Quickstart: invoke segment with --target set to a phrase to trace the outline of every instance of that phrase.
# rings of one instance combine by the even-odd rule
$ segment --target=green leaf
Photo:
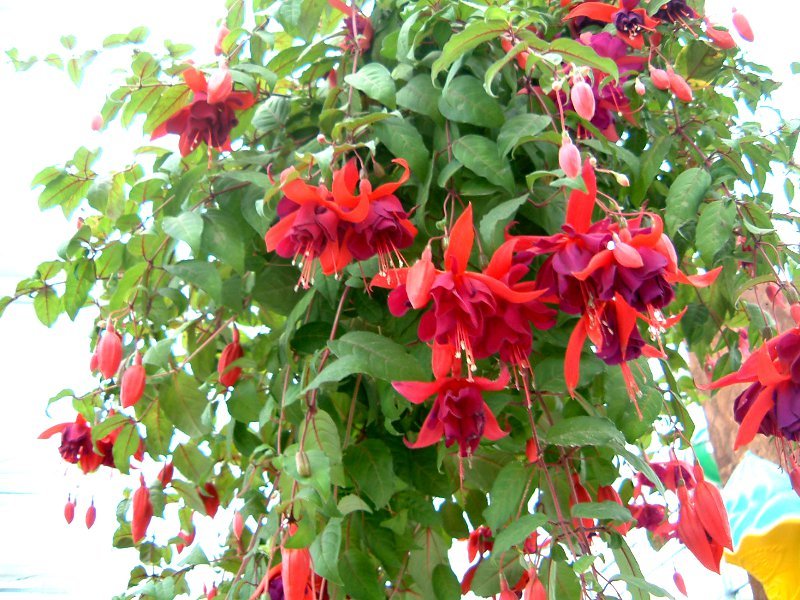
[[[672,598],[672,596],[657,586],[652,586],[653,590],[646,587],[653,585],[646,582],[637,560],[634,554],[622,536],[615,536],[613,540],[617,543],[610,544],[615,561],[620,571],[620,575],[612,577],[610,581],[619,580],[632,584],[627,588],[633,600],[649,600],[652,594],[659,597],[663,597]]]
[[[711,177],[705,169],[699,168],[690,168],[680,173],[671,184],[665,202],[666,206],[664,216],[665,226],[668,233],[673,235],[685,224],[696,220],[699,206],[711,184]]]
[[[363,372],[366,367],[366,362],[355,356],[346,356],[326,365],[324,369],[303,389],[301,393],[305,393],[311,390],[319,388],[323,384],[342,381],[351,375]]]
[[[227,410],[234,419],[243,423],[257,422],[266,400],[263,393],[259,393],[253,380],[246,380],[238,383],[232,391],[230,397],[227,402]]]
[[[361,372],[383,380],[390,381],[423,380],[427,378],[427,374],[416,359],[408,354],[403,346],[390,339],[375,333],[363,331],[355,331],[344,334],[340,339],[329,342],[329,347],[339,358],[352,357],[356,360]]]
[[[616,82],[619,78],[619,72],[616,62],[610,58],[599,56],[595,50],[590,46],[581,43],[568,37],[562,37],[555,40],[550,44],[549,51],[560,54],[565,61],[574,63],[580,66],[588,66],[594,69],[597,69],[611,76]]]
[[[173,265],[169,265],[165,267],[169,273],[206,292],[218,305],[222,300],[222,283],[221,276],[213,264],[200,260],[186,260]]]
[[[413,175],[420,181],[424,181],[428,171],[430,160],[428,150],[419,131],[407,121],[399,117],[392,117],[375,124],[373,128],[380,142],[396,157],[406,159]]]
[[[479,80],[471,76],[458,76],[445,89],[437,105],[442,115],[451,120],[491,128],[498,128],[504,123],[505,119],[499,103],[487,94]]]
[[[33,303],[35,313],[40,322],[48,327],[53,325],[62,311],[62,302],[52,287],[45,286],[35,295]]]
[[[633,181],[630,189],[631,201],[634,206],[640,206],[657,174],[661,171],[662,166],[671,148],[673,141],[673,137],[668,135],[661,135],[652,140],[648,148],[643,151],[640,163],[640,171]]]
[[[487,138],[473,134],[460,137],[453,145],[453,152],[455,156],[465,167],[494,184],[504,188],[511,193],[514,189],[514,179],[510,164],[506,158],[501,155],[495,142]]]
[[[164,413],[160,406],[160,401],[154,398],[153,405],[148,407],[144,415],[141,419],[142,424],[145,426],[146,434],[145,442],[148,453],[153,457],[161,455],[168,455],[170,444],[174,430],[174,426]]]
[[[543,526],[548,522],[548,518],[542,513],[522,515],[518,520],[514,521],[500,531],[495,538],[493,548],[493,552],[499,555],[505,552],[515,546],[521,546],[528,537],[538,528]]]
[[[194,212],[185,212],[175,217],[165,217],[163,223],[163,231],[173,238],[184,242],[188,244],[195,255],[199,253],[201,238],[203,231],[203,218],[198,214]]]
[[[146,365],[151,365],[160,368],[166,368],[168,364],[174,339],[172,338],[166,338],[158,341],[155,345],[148,348],[143,357],[143,363]]]
[[[505,122],[498,135],[497,142],[498,147],[502,155],[506,155],[515,148],[521,144],[534,138],[552,124],[551,118],[545,115],[525,114],[513,116]]]
[[[203,421],[203,415],[208,404],[205,394],[198,388],[197,381],[185,372],[181,371],[172,375],[160,388],[160,404],[166,416],[173,422],[176,427],[191,437],[202,437],[211,431],[211,424]]]
[[[241,224],[234,218],[227,214],[220,211],[209,211],[202,217],[204,224],[200,246],[204,252],[214,256],[240,273],[245,272],[245,244]]]
[[[207,477],[211,474],[214,464],[212,460],[198,449],[196,444],[180,444],[173,450],[173,458],[174,466],[187,478],[192,482],[199,484],[204,483]]]
[[[393,110],[396,108],[396,92],[395,85],[390,73],[386,67],[379,63],[368,63],[356,72],[345,77],[345,81],[368,96]]]
[[[252,124],[258,131],[265,132],[269,132],[282,127],[286,124],[290,111],[291,104],[289,99],[282,96],[271,96],[257,108],[252,120]]]
[[[340,548],[342,537],[342,518],[332,518],[328,522],[322,532],[314,540],[309,548],[315,572],[322,577],[339,585],[344,584],[338,570]]]
[[[622,523],[633,520],[630,511],[626,508],[612,501],[604,501],[602,502],[583,502],[573,505],[570,511],[572,518],[583,518],[607,520],[613,520]]]
[[[489,558],[480,562],[474,576],[472,584],[472,593],[484,598],[493,597],[500,592],[500,577],[498,573],[502,572],[505,579],[510,584],[519,580],[524,570],[518,557],[509,553],[502,557],[498,554],[493,553]],[[500,561],[502,558],[502,566]]]
[[[579,416],[564,419],[555,423],[545,434],[547,443],[560,446],[585,446],[608,445],[612,443],[624,444],[624,436],[609,419],[587,416]]]
[[[64,310],[68,317],[73,321],[81,308],[85,305],[91,290],[96,282],[95,267],[95,263],[88,259],[77,262],[72,269],[70,269],[66,281],[64,295],[62,299]]]
[[[503,243],[504,231],[506,226],[514,216],[519,208],[525,203],[528,198],[527,194],[501,203],[486,213],[481,219],[479,227],[480,234],[488,248],[492,250],[496,249]]]
[[[384,588],[379,579],[377,571],[375,566],[364,552],[352,545],[342,556],[340,564],[343,572],[349,574],[344,579],[344,589],[349,596],[361,600],[385,600],[386,596]]]
[[[498,37],[508,30],[508,24],[501,21],[473,21],[466,26],[463,31],[451,37],[444,46],[441,54],[434,62],[432,66],[431,79],[435,80],[438,74],[449,67],[458,59],[471,50],[482,44]]]
[[[424,74],[418,74],[413,77],[405,86],[398,91],[396,100],[399,107],[405,108],[416,113],[425,115],[433,119],[439,119],[441,115],[438,108],[438,103],[442,92],[433,85],[430,78]]]
[[[13,298],[8,296],[2,296],[4,297],[0,297],[0,316],[1,318],[3,314],[8,306],[13,302]]]
[[[353,512],[360,511],[370,513],[373,511],[366,502],[357,496],[350,494],[340,499],[337,505],[339,512],[344,516]]]
[[[696,247],[707,266],[711,267],[715,262],[716,257],[728,244],[732,244],[734,239],[733,228],[736,221],[737,213],[734,203],[723,200],[718,200],[706,205],[701,212],[696,229]]]
[[[344,466],[349,476],[353,479],[359,490],[371,500],[376,508],[381,508],[387,504],[395,490],[395,477],[391,452],[383,442],[377,439],[373,439],[349,447],[344,457]]]
[[[492,485],[490,496],[490,505],[484,512],[486,523],[492,530],[496,530],[519,510],[525,490],[529,482],[532,471],[529,466],[517,461],[511,461],[501,469]]]
[[[112,449],[112,453],[115,467],[123,474],[128,474],[130,467],[130,459],[139,448],[141,440],[135,425],[128,420],[123,426],[114,442]]]
[[[109,416],[99,423],[98,423],[91,428],[91,436],[94,443],[102,439],[110,434],[115,430],[130,422],[130,418],[120,412]]]
[[[439,564],[433,569],[432,578],[432,582],[436,600],[459,600],[462,596],[459,582],[449,565],[443,564]]]

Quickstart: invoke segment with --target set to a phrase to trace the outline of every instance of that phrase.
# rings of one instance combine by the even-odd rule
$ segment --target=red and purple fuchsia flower
[[[218,70],[207,80],[205,74],[191,66],[182,73],[184,80],[193,93],[192,101],[156,128],[152,134],[151,139],[156,139],[169,133],[180,135],[179,148],[182,156],[187,156],[202,143],[207,144],[210,153],[212,148],[230,151],[230,133],[238,123],[236,112],[249,108],[255,103],[256,97],[248,92],[233,91],[233,81],[229,70],[225,67]]]
[[[602,2],[585,2],[572,9],[566,16],[565,20],[583,17],[603,23],[613,23],[617,31],[617,36],[627,44],[636,49],[641,49],[644,45],[643,31],[653,32],[659,21],[650,17],[643,8],[637,8],[640,0],[620,0],[618,5],[607,4]]]
[[[280,184],[284,196],[277,205],[278,222],[265,234],[266,249],[291,260],[302,269],[298,287],[308,288],[313,285],[317,262],[325,275],[338,274],[354,259],[365,260],[377,255],[380,273],[386,273],[404,260],[398,251],[411,245],[417,231],[394,193],[410,176],[407,162],[401,158],[393,160],[405,170],[398,181],[384,184],[373,189],[370,181],[360,177],[355,159],[350,159],[343,168],[334,171],[331,191],[323,184],[311,185],[302,179],[293,167],[281,173]]]
[[[560,233],[548,237],[524,236],[515,238],[516,249],[550,255],[537,274],[538,287],[545,293],[541,300],[554,303],[565,313],[582,315],[570,338],[565,359],[565,379],[569,392],[573,393],[578,384],[580,357],[585,340],[589,338],[597,349],[597,356],[610,365],[620,365],[631,397],[635,399],[638,389],[627,363],[641,356],[660,357],[662,352],[644,342],[637,325],[639,319],[648,324],[653,338],[678,321],[681,315],[665,318],[662,311],[674,298],[673,283],[685,283],[699,287],[711,285],[721,268],[690,278],[678,269],[674,247],[663,231],[663,223],[658,215],[644,212],[629,220],[621,215],[613,215],[592,223],[592,214],[596,204],[597,187],[595,174],[591,162],[587,160],[583,167],[583,176],[588,192],[573,190],[567,206],[566,222]]]

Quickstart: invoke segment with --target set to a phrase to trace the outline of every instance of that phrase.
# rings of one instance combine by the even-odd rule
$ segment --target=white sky
[[[128,572],[136,560],[134,552],[111,550],[110,542],[115,525],[113,510],[126,479],[105,469],[90,477],[78,476],[75,468],[66,469],[57,452],[57,443],[35,440],[44,428],[73,416],[68,403],[53,411],[54,422],[43,413],[48,398],[64,387],[85,391],[97,383],[88,374],[88,337],[94,315],[85,311],[74,324],[62,315],[51,331],[39,324],[29,303],[13,304],[0,321],[0,368],[5,393],[0,399],[5,417],[0,423],[0,590],[9,599],[18,597],[107,598],[124,590]],[[116,53],[107,61],[100,59],[89,68],[83,86],[77,90],[64,74],[43,66],[16,75],[3,56],[0,60],[0,108],[3,142],[0,146],[4,217],[0,222],[0,295],[12,294],[17,280],[32,274],[39,262],[55,258],[57,247],[73,233],[75,223],[66,223],[58,210],[40,214],[29,181],[46,165],[63,163],[79,145],[105,148],[101,169],[116,169],[130,161],[130,149],[142,140],[138,136],[115,129],[96,135],[88,126],[110,88],[109,69],[125,60]],[[223,0],[88,0],[23,2],[0,0],[0,49],[17,46],[23,56],[58,51],[61,34],[76,34],[79,50],[98,47],[106,34],[127,32],[136,25],[147,25],[152,31],[149,48],[164,38],[191,44],[203,50],[196,62],[211,61],[217,21],[223,14]],[[740,0],[736,6],[751,19],[757,42],[746,46],[755,59],[771,66],[779,77],[789,81],[788,63],[800,59],[796,28],[800,11],[795,0]],[[723,596],[720,581],[701,577],[690,560],[679,559],[691,591],[697,585],[709,599]],[[796,76],[775,99],[786,117],[800,117],[800,84]],[[720,24],[729,24],[730,0],[707,0],[708,14]],[[77,493],[79,504],[74,523],[67,528],[61,513],[68,493]],[[83,515],[92,495],[97,506],[97,522],[90,532],[83,525]],[[653,572],[656,583],[671,587],[672,560]]]

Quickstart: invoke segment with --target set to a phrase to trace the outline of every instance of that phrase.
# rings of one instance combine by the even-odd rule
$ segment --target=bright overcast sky
[[[5,598],[45,596],[88,600],[109,598],[125,589],[128,572],[135,562],[135,552],[108,551],[115,524],[113,512],[125,479],[105,471],[85,478],[59,460],[56,441],[37,442],[36,435],[54,422],[44,414],[46,399],[64,387],[84,391],[97,383],[88,374],[88,337],[94,315],[85,311],[75,324],[62,315],[51,331],[38,324],[29,303],[12,305],[0,323],[0,372],[4,385],[0,440],[0,589]],[[47,165],[64,163],[79,145],[105,148],[100,170],[120,168],[130,160],[130,149],[142,141],[135,130],[126,134],[115,128],[98,135],[88,125],[110,90],[109,66],[126,64],[125,49],[90,66],[83,86],[77,90],[64,74],[43,66],[16,75],[7,62],[0,60],[0,110],[3,138],[0,154],[2,168],[4,216],[0,222],[0,296],[13,293],[16,281],[33,273],[38,263],[55,258],[58,246],[74,232],[74,223],[66,223],[58,210],[40,213],[29,184],[35,173]],[[79,50],[97,48],[106,34],[127,32],[136,25],[147,25],[153,31],[147,47],[159,47],[162,39],[189,43],[202,51],[195,59],[200,63],[211,61],[217,21],[223,14],[224,1],[200,0],[86,0],[25,2],[0,0],[0,50],[17,46],[22,56],[60,51],[59,36],[76,34]],[[800,59],[796,28],[800,14],[796,0],[740,0],[736,6],[751,19],[757,42],[747,47],[754,59],[772,66],[779,78],[789,81],[788,63]],[[786,117],[800,118],[800,87],[796,76],[775,99]],[[729,25],[730,0],[708,0],[708,14],[718,23]],[[74,523],[67,528],[61,513],[68,493],[77,493],[79,505]],[[91,532],[82,525],[84,512],[94,494],[98,519]],[[658,584],[671,585],[671,562],[657,573]],[[51,412],[62,421],[73,418],[67,403]],[[709,599],[715,596],[711,588],[705,590]]]

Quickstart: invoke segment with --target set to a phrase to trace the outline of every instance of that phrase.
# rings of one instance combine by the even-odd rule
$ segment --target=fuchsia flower
[[[581,17],[587,17],[593,20],[605,23],[613,23],[617,31],[618,37],[633,48],[640,49],[644,46],[642,31],[653,31],[658,24],[658,20],[651,18],[644,9],[635,7],[639,4],[639,0],[620,0],[617,6],[596,1],[585,2],[572,9],[566,16],[565,20]]]
[[[497,250],[483,273],[466,270],[474,240],[471,204],[458,219],[450,232],[449,243],[444,254],[445,271],[436,269],[432,265],[430,250],[426,249],[422,259],[412,267],[393,270],[375,277],[371,283],[380,287],[394,288],[389,297],[389,309],[396,316],[402,316],[410,308],[421,308],[433,301],[433,307],[422,316],[418,329],[420,340],[433,342],[434,375],[440,377],[457,368],[463,356],[469,372],[476,370],[476,361],[498,352],[505,361],[522,368],[528,368],[527,358],[532,345],[531,322],[545,327],[554,324],[554,315],[536,300],[544,291],[534,290],[534,282],[519,282],[528,269],[515,253],[513,244],[507,243]]]
[[[352,51],[358,48],[359,52],[363,53],[369,49],[371,45],[374,33],[371,21],[368,17],[362,14],[357,8],[349,6],[340,0],[328,0],[328,4],[345,15],[344,28],[346,39],[341,45],[342,50],[348,51]]]
[[[749,383],[749,387],[739,394],[734,403],[734,417],[740,425],[734,448],[737,449],[749,443],[757,433],[775,436],[790,441],[800,441],[800,326],[796,326],[765,343],[748,357],[737,372],[729,374],[708,385],[697,385],[702,389],[710,390],[736,384]]]
[[[482,391],[499,391],[505,388],[510,378],[508,370],[504,368],[496,381],[481,377],[474,377],[470,379],[455,377],[442,377],[431,383],[402,381],[391,383],[396,390],[413,404],[419,404],[436,393],[434,404],[422,427],[415,443],[405,442],[411,448],[421,448],[435,444],[444,436],[446,448],[458,443],[460,456],[465,457],[474,453],[483,437],[495,442],[509,433],[501,429],[495,417],[484,401]]]
[[[396,260],[402,263],[398,250],[410,246],[417,231],[394,193],[410,176],[407,162],[401,158],[393,160],[405,170],[398,181],[384,184],[373,190],[370,181],[360,178],[355,159],[351,159],[342,169],[334,171],[331,191],[323,184],[313,186],[300,179],[295,169],[288,169],[281,174],[281,187],[284,195],[277,207],[279,221],[265,235],[267,251],[275,251],[281,256],[292,259],[301,266],[301,275],[298,285],[307,288],[313,285],[317,259],[325,275],[339,273],[353,258],[364,260],[377,255],[381,272],[385,272],[394,266]]]
[[[185,82],[193,92],[193,98],[190,104],[184,107],[156,128],[152,134],[151,139],[155,139],[170,133],[180,135],[179,148],[182,156],[188,155],[202,143],[219,150],[230,150],[230,132],[239,123],[235,113],[250,107],[255,103],[256,97],[248,92],[233,92],[233,82],[227,67],[219,70],[208,81],[202,72],[192,67],[182,73]]]
[[[538,254],[551,254],[537,274],[537,283],[546,294],[543,300],[557,303],[563,312],[582,315],[570,338],[565,358],[565,381],[571,394],[578,384],[581,349],[588,336],[598,350],[597,355],[608,364],[620,364],[631,396],[635,397],[636,385],[627,363],[643,354],[650,357],[662,356],[659,350],[644,343],[636,323],[641,318],[655,333],[673,325],[681,317],[665,318],[660,311],[674,298],[673,283],[686,283],[699,287],[711,285],[721,268],[702,275],[688,277],[678,269],[676,254],[671,242],[663,233],[663,225],[659,215],[644,212],[630,220],[620,217],[617,221],[608,218],[592,223],[592,213],[596,203],[597,186],[593,167],[587,159],[583,167],[583,177],[588,191],[573,190],[567,208],[566,221],[562,232],[549,237],[521,236],[515,242],[517,250],[527,249]],[[651,222],[644,225],[645,216]]]
[[[693,19],[698,17],[697,13],[687,4],[686,0],[669,0],[656,11],[654,18],[672,23],[679,22],[684,22],[685,19]]]

